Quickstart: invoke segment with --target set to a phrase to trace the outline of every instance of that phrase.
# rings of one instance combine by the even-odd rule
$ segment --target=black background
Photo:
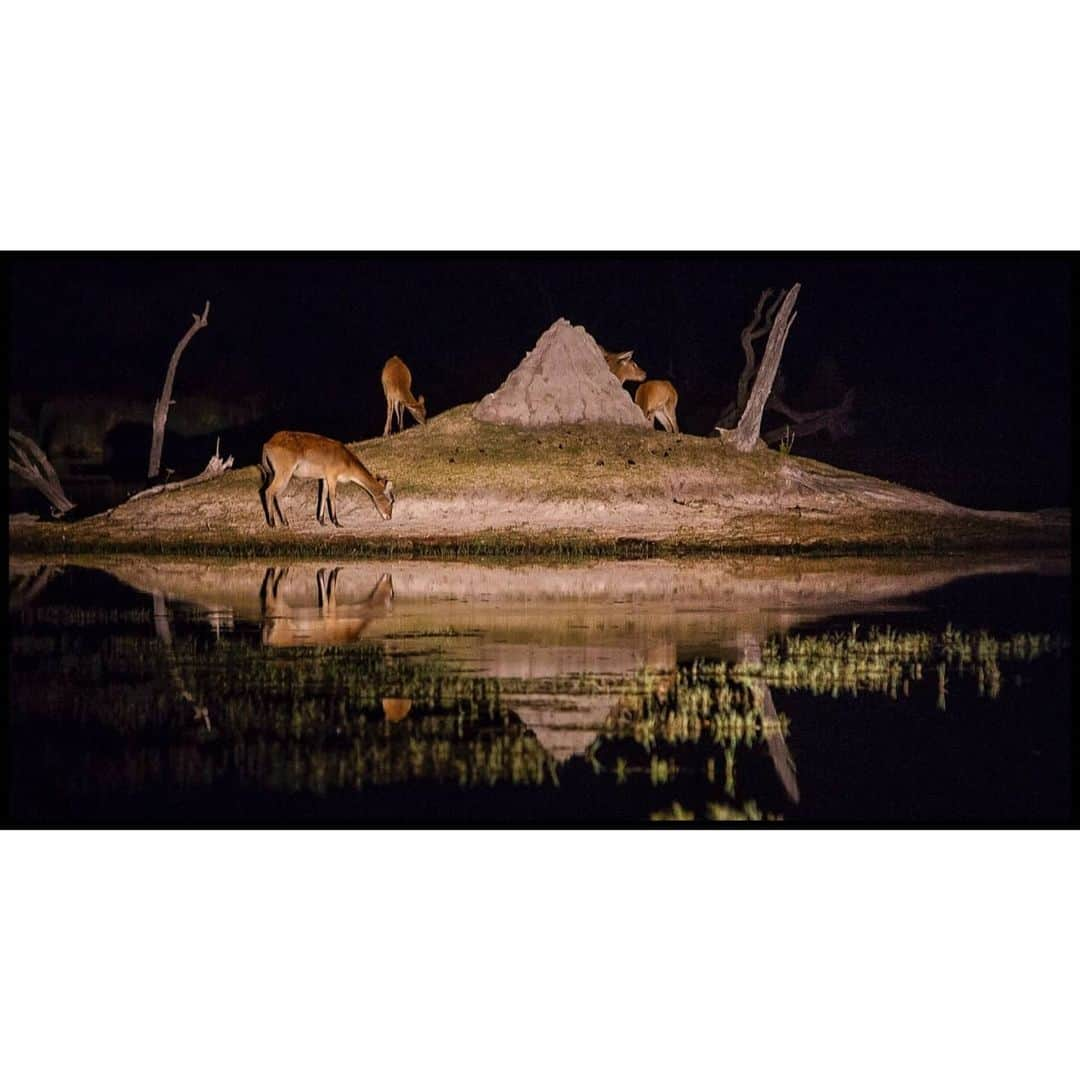
[[[798,315],[780,368],[791,402],[810,407],[828,404],[829,385],[850,384],[856,389],[856,435],[833,446],[825,436],[797,441],[793,451],[922,488],[971,506],[1023,509],[1068,504],[1070,487],[1069,397],[1071,260],[1064,256],[986,255],[366,255],[21,255],[8,260],[10,391],[31,404],[56,393],[108,392],[146,398],[148,416],[174,345],[206,299],[212,301],[209,327],[197,335],[181,361],[174,394],[268,395],[270,410],[256,435],[281,427],[307,428],[353,440],[380,433],[386,411],[378,379],[383,362],[395,352],[405,358],[432,415],[495,389],[551,322],[560,315],[583,325],[608,349],[631,349],[651,377],[671,378],[680,391],[679,418],[684,430],[704,435],[732,396],[743,361],[738,336],[763,288],[802,283]],[[238,439],[237,456],[255,460],[249,443]]]

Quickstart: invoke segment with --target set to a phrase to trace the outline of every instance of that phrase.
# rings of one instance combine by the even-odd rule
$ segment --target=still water
[[[339,565],[120,558],[49,563],[20,556],[9,561],[9,821],[22,824],[635,824],[661,821],[916,824],[1055,824],[1072,819],[1069,559],[968,557],[945,559],[805,559],[754,557],[527,567],[408,561]]]

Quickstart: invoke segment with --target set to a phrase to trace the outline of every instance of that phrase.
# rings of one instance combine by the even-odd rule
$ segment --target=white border
[[[8,249],[719,250],[1069,249],[1077,246],[1073,33],[1057,5],[1030,1],[1022,10],[921,1],[871,14],[865,4],[773,4],[734,11],[682,3],[611,8],[563,1],[514,11],[505,5],[232,5],[197,0],[158,11],[136,3],[22,5],[7,15],[0,89],[8,106],[0,187],[0,245]],[[355,1069],[375,1075],[648,1075],[739,1068],[770,1076],[1064,1076],[1076,1067],[1069,1036],[1077,955],[1076,833],[140,833],[10,833],[2,837],[5,1055],[11,1076],[315,1076]]]
[[[560,0],[522,10],[495,3],[360,5],[253,6],[196,0],[157,13],[138,2],[17,6],[8,16],[0,88],[8,106],[0,204],[6,248],[482,250],[1070,249],[1078,246],[1072,19],[1062,4],[1031,0],[1023,9],[920,0],[899,9],[833,2],[756,5],[606,5]]]
[[[1074,980],[1078,955],[1075,833],[1017,832],[645,832],[316,832],[24,833],[4,836],[5,1054],[11,1076],[325,1076],[353,1070],[375,1076],[654,1076],[745,1069],[762,1076],[1054,1078],[1074,1075]]]

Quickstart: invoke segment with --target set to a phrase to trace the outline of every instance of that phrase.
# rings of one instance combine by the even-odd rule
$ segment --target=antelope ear
[[[617,358],[623,360],[631,360],[635,351],[631,349],[626,351],[619,354]]]
[[[423,394],[421,394],[418,399],[418,402],[422,407],[425,403],[425,399]]]
[[[387,498],[393,500],[394,495],[392,482],[387,478],[380,478],[383,482],[384,487],[383,490]]]

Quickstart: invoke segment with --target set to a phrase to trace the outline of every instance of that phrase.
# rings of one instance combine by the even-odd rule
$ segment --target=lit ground
[[[352,446],[368,468],[391,476],[398,496],[392,521],[382,522],[365,492],[349,485],[339,490],[339,529],[315,521],[316,482],[294,480],[282,501],[292,527],[272,530],[266,524],[259,493],[261,481],[257,467],[236,469],[215,480],[179,491],[149,496],[80,523],[12,525],[12,545],[22,550],[130,550],[244,554],[254,551],[368,553],[650,553],[701,550],[851,551],[862,550],[952,550],[979,547],[1063,547],[1069,544],[1070,515],[969,511],[913,490],[775,451],[738,454],[714,439],[605,425],[520,429],[477,423],[464,405],[388,439],[376,438]]]

